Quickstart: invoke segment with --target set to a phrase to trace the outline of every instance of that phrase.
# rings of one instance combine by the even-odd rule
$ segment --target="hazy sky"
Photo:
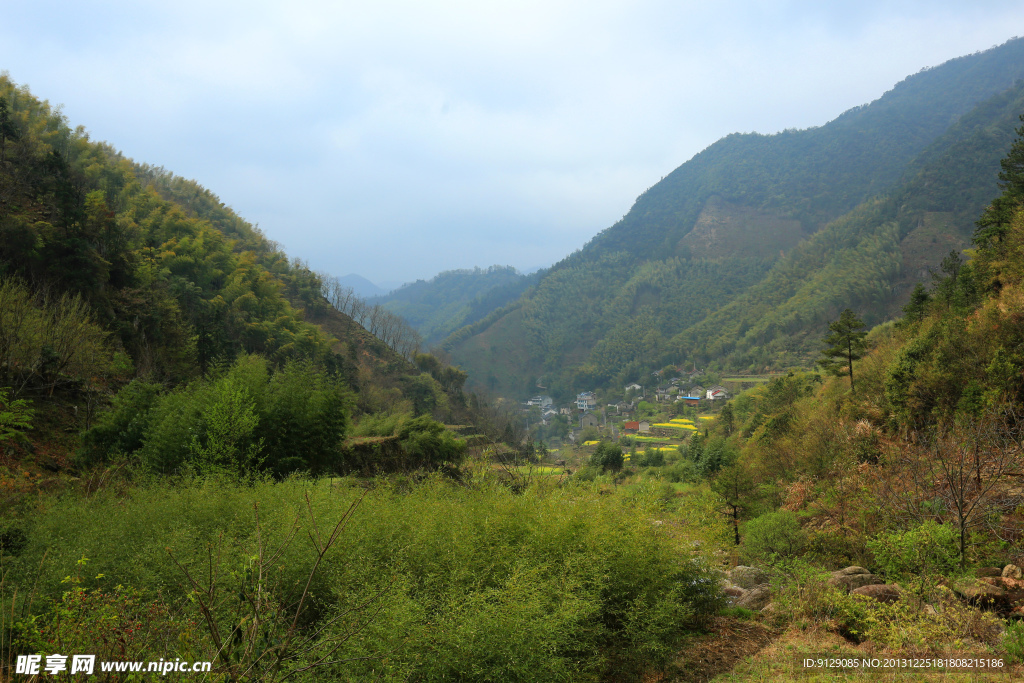
[[[340,276],[354,271],[378,282],[405,282],[451,268],[508,264],[524,269],[554,263],[625,214],[641,192],[715,140],[731,132],[770,132],[824,124],[848,108],[872,101],[912,72],[1001,43],[1024,30],[1024,4],[1018,0],[841,1],[602,0],[367,2],[173,0],[35,1],[6,4],[0,22],[0,70],[65,111],[70,120],[134,158],[195,179],[296,256]]]

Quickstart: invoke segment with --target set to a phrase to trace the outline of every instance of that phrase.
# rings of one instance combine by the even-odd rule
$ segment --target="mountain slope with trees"
[[[491,311],[505,305],[519,297],[530,285],[539,279],[539,275],[522,275],[514,267],[496,265],[485,269],[480,268],[445,271],[427,281],[421,280],[407,284],[387,294],[368,299],[369,304],[379,304],[408,321],[423,337],[425,343],[429,345],[437,343],[462,326],[474,323]]]
[[[20,415],[0,454],[25,463],[36,460],[54,469],[95,466],[123,456],[156,472],[213,469],[264,471],[283,476],[300,469],[324,474],[352,469],[356,460],[344,440],[359,431],[352,418],[385,410],[408,416],[391,424],[398,430],[419,416],[459,424],[472,421],[461,383],[439,363],[434,372],[446,386],[414,364],[419,349],[395,331],[368,330],[338,310],[324,297],[325,279],[293,259],[203,187],[161,169],[132,162],[107,144],[93,142],[81,127],[73,130],[59,111],[2,75],[0,79],[0,391],[0,414]],[[437,423],[415,423],[429,434]],[[450,442],[453,458],[463,446]]]
[[[1024,41],[1016,39],[985,52],[962,57],[909,77],[876,101],[847,112],[822,127],[773,135],[733,134],[704,150],[639,197],[627,216],[550,270],[522,298],[451,335],[442,345],[480,387],[507,394],[527,394],[540,376],[554,394],[564,398],[583,388],[625,384],[667,364],[693,362],[741,371],[813,362],[814,344],[827,322],[846,306],[856,308],[871,325],[898,311],[916,281],[938,266],[945,255],[966,246],[976,214],[996,193],[998,162],[1009,146],[1022,101],[1018,79],[1024,77]]]

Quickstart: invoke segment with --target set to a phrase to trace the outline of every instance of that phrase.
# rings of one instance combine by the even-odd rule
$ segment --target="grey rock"
[[[767,583],[769,579],[768,573],[762,569],[756,567],[742,566],[736,567],[729,571],[729,577],[732,582],[741,588],[750,589],[756,586]]]
[[[735,585],[729,585],[722,590],[730,605],[734,605],[747,594],[748,591]]]
[[[866,574],[871,574],[870,570],[859,566],[848,566],[848,567],[838,570],[832,573],[832,577]]]
[[[832,585],[841,588],[847,592],[850,592],[862,587],[872,585],[884,584],[883,580],[866,569],[858,566],[851,566],[839,570],[833,573],[828,582]]]
[[[759,585],[747,591],[743,596],[736,600],[735,606],[756,611],[760,610],[769,604],[771,600],[771,593],[770,588],[766,585]]]
[[[1024,578],[1024,571],[1016,565],[1010,564],[1003,568],[1001,575],[1003,578],[1018,579]]]
[[[991,606],[1003,606],[1007,600],[1007,591],[1001,587],[981,581],[963,581],[956,584],[955,590],[964,600],[970,604],[984,607]]]
[[[975,576],[979,578],[990,577],[1002,577],[1002,570],[998,567],[982,567],[975,570]]]
[[[851,591],[851,595],[860,595],[880,602],[891,603],[897,601],[900,596],[900,592],[898,588],[892,585],[882,584],[870,584],[856,588]]]

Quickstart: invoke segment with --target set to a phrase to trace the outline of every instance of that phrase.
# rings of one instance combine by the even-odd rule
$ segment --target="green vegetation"
[[[707,148],[639,197],[630,212],[576,253],[554,266],[523,297],[449,336],[443,347],[471,375],[471,384],[510,396],[526,396],[539,375],[557,400],[566,400],[582,387],[601,389],[634,382],[669,363],[753,372],[812,364],[828,323],[849,307],[872,326],[899,312],[917,280],[951,251],[967,247],[976,217],[997,192],[995,177],[1024,104],[1024,85],[1014,82],[1024,75],[1024,41],[1014,40],[992,50],[952,61],[910,77],[876,101],[850,111],[821,127],[772,135],[732,135]],[[768,245],[752,251],[735,245]],[[785,225],[796,224],[799,240]],[[734,247],[712,247],[715,239]],[[741,232],[757,225],[758,235]]]
[[[427,344],[436,344],[461,327],[475,323],[492,311],[509,303],[520,296],[528,287],[539,279],[539,275],[523,276],[513,266],[495,266],[483,269],[444,271],[428,281],[421,280],[407,284],[389,294],[373,298],[367,303],[378,304],[407,321],[417,329]]]
[[[466,392],[475,375],[418,348],[418,337],[394,312],[349,299],[333,280],[288,259],[206,191],[165,171],[137,165],[72,129],[45,103],[0,78],[0,668],[22,653],[84,652],[115,660],[210,660],[223,680],[661,680],[716,673],[688,663],[726,661],[700,649],[707,641],[766,643],[783,631],[805,651],[824,637],[901,654],[944,653],[1024,657],[1013,568],[1024,564],[1020,473],[1024,464],[1024,126],[1009,143],[1024,102],[1024,83],[1010,87],[1024,40],[911,77],[880,100],[813,131],[731,137],[695,158],[641,198],[629,216],[530,286],[525,295],[448,338],[476,364],[503,357],[478,383],[561,392],[655,375],[667,382],[681,358],[717,364],[689,385],[718,383],[724,366],[751,375],[796,358],[811,368],[826,338],[825,367],[850,378],[797,369],[756,379],[729,402],[638,402],[630,419],[650,420],[653,434],[607,439],[614,423],[573,434],[564,416],[539,427],[540,411]],[[726,607],[718,566],[755,563],[770,586],[729,595],[771,599],[771,608]],[[865,331],[856,311],[897,311],[899,282],[931,258],[936,266],[903,306],[904,316]],[[438,326],[524,284],[517,276],[468,302],[451,287],[450,310],[424,311]],[[733,677],[779,677],[778,648],[737,666]],[[744,224],[772,233],[789,252],[778,256],[762,244],[735,255]],[[970,251],[944,240],[973,206],[981,216]],[[842,589],[840,567],[873,582],[875,599]],[[1003,144],[1002,194],[984,211]],[[649,394],[663,400],[687,385],[678,380]]]
[[[0,77],[0,488],[0,668],[24,653],[92,652],[102,660],[208,659],[225,680],[571,680],[636,678],[651,667],[666,666],[689,633],[707,627],[723,602],[709,563],[715,546],[701,527],[676,536],[661,533],[651,520],[682,513],[701,520],[712,514],[705,491],[684,505],[670,504],[666,489],[644,482],[620,497],[562,475],[532,481],[538,449],[517,422],[463,389],[468,374],[417,348],[417,338],[380,306],[344,313],[330,280],[289,259],[205,190],[163,170],[136,164],[74,129],[46,103]],[[623,451],[607,444],[609,477],[623,469]]]
[[[512,493],[508,488],[482,479],[467,487],[432,479],[407,489],[381,481],[366,493],[356,482],[295,479],[246,485],[206,479],[134,487],[126,499],[110,491],[89,497],[49,498],[23,529],[26,541],[19,553],[3,559],[7,585],[21,587],[13,607],[21,615],[34,597],[38,618],[17,621],[15,647],[91,642],[86,633],[129,627],[137,615],[152,614],[139,635],[116,634],[125,649],[117,658],[217,659],[227,669],[269,679],[281,653],[279,677],[295,671],[299,680],[408,680],[566,680],[600,675],[614,677],[666,661],[684,630],[700,626],[720,605],[715,584],[703,564],[682,556],[649,522],[661,504],[651,492],[624,499],[593,495],[586,487]],[[293,639],[304,647],[286,647],[292,613],[299,615],[301,627]],[[230,631],[240,618],[261,620],[263,630]],[[262,659],[253,652],[265,634],[279,643]],[[214,629],[231,647],[217,656]],[[329,663],[301,672],[330,651]],[[331,530],[341,520],[345,523],[330,545]],[[263,602],[237,602],[238,592]]]
[[[818,363],[823,369],[832,374],[839,374],[848,373],[850,380],[851,391],[855,391],[853,368],[854,360],[860,360],[866,347],[864,340],[866,336],[865,325],[851,309],[844,309],[840,315],[839,319],[829,324],[830,333],[823,339],[826,346]]]
[[[24,439],[24,432],[31,429],[31,421],[34,411],[30,406],[30,402],[23,399],[11,399],[9,390],[0,389],[0,441],[20,438]]]
[[[102,415],[96,426],[83,434],[82,461],[89,464],[101,463],[118,456],[136,456],[145,467],[155,472],[172,473],[187,470],[204,473],[216,471],[245,473],[266,470],[282,476],[301,469],[317,474],[344,470],[343,441],[347,431],[352,400],[343,383],[306,361],[291,361],[273,373],[266,359],[244,354],[229,367],[171,391],[162,392],[159,386],[136,381],[125,387],[113,401],[113,409]]]

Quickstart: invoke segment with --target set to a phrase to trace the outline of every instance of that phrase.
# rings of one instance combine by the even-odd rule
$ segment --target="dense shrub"
[[[602,441],[598,445],[590,459],[590,465],[605,471],[609,470],[616,471],[620,470],[624,463],[624,455],[621,446],[610,442]]]
[[[500,485],[462,486],[431,478],[420,484],[398,488],[382,485],[369,491],[317,572],[302,619],[304,632],[324,639],[351,635],[332,658],[349,661],[316,671],[315,680],[486,680],[535,681],[621,677],[667,659],[683,630],[699,625],[721,606],[717,584],[704,565],[681,552],[649,522],[662,502],[641,492],[626,501],[580,486],[515,495]],[[225,480],[207,479],[172,489],[163,484],[133,490],[126,499],[102,493],[88,499],[48,500],[26,530],[28,541],[21,555],[10,560],[8,584],[22,596],[36,586],[35,611],[48,604],[63,610],[64,578],[74,573],[82,556],[88,557],[89,593],[118,585],[131,587],[136,605],[159,599],[184,619],[205,623],[188,597],[193,591],[164,548],[204,586],[213,579],[223,597],[213,616],[229,624],[245,606],[233,597],[256,580],[259,557],[275,558],[264,566],[265,600],[291,610],[298,601],[315,556],[312,539],[323,538],[345,509],[365,490],[344,480],[316,481],[297,479],[245,486]],[[253,503],[258,503],[260,530],[257,535]],[[116,599],[109,608],[122,610]]]
[[[86,464],[102,462],[116,453],[135,454],[153,472],[169,473],[190,469],[197,472],[225,471],[236,472],[263,470],[282,476],[297,470],[326,473],[342,470],[342,441],[348,429],[350,394],[340,381],[306,361],[291,361],[275,372],[264,358],[244,354],[227,368],[174,390],[161,393],[159,385],[133,382],[116,395],[110,410],[83,436],[79,459]]]
[[[929,521],[906,531],[895,530],[881,533],[866,543],[874,555],[877,563],[883,573],[891,579],[903,581],[922,596],[942,577],[954,574],[959,564],[958,533],[952,526]]]
[[[773,564],[779,560],[797,557],[804,551],[807,541],[807,535],[801,527],[796,513],[782,510],[768,513],[747,522],[744,526],[743,549],[749,561],[756,563]]]

